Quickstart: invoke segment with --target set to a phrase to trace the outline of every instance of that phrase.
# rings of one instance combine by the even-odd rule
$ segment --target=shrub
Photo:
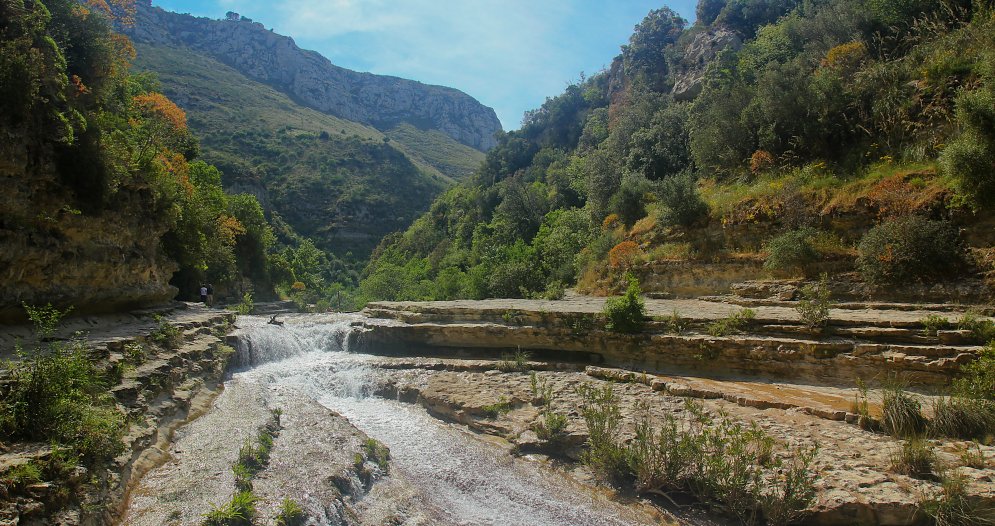
[[[539,378],[535,371],[530,371],[530,386],[531,392],[535,401],[547,407],[552,401],[554,397],[553,387],[549,384],[548,380]]]
[[[622,297],[612,297],[607,299],[602,310],[602,314],[606,320],[606,329],[622,333],[636,333],[642,331],[645,323],[645,304],[640,296],[641,292],[638,281],[631,273],[626,273],[625,278],[628,284],[626,292]]]
[[[657,220],[660,225],[676,225],[686,227],[690,227],[700,220],[707,217],[709,212],[708,206],[701,197],[694,176],[688,172],[665,178],[658,183],[657,194],[660,205]]]
[[[237,304],[232,307],[232,310],[239,314],[246,315],[250,314],[254,308],[253,297],[251,293],[247,291],[243,295],[240,303]]]
[[[937,332],[950,326],[949,320],[945,317],[934,314],[930,314],[922,318],[920,322],[923,326],[923,330],[926,335],[935,337],[939,333]]]
[[[108,381],[105,372],[98,368],[89,355],[89,350],[81,340],[67,344],[56,344],[46,352],[38,350],[35,355],[20,362],[9,362],[3,365],[9,374],[6,391],[0,399],[0,437],[54,442],[68,446],[88,464],[115,456],[123,450],[122,436],[125,424],[123,415],[116,409],[114,399],[107,393]]]
[[[870,283],[878,285],[937,280],[953,275],[966,264],[963,247],[956,229],[949,222],[928,220],[917,215],[884,222],[872,228],[861,240],[858,247],[858,266],[864,278]]]
[[[989,342],[987,346],[980,352],[977,359],[961,367],[962,376],[953,381],[953,390],[958,396],[980,400],[995,401],[995,342]]]
[[[764,150],[756,150],[751,156],[749,164],[750,171],[754,174],[768,170],[773,167],[775,161],[773,156],[768,152]]]
[[[251,491],[239,491],[233,495],[230,501],[219,507],[212,504],[212,510],[204,515],[203,526],[252,526],[252,521],[255,515],[257,498]]]
[[[54,307],[49,303],[44,306],[32,306],[25,303],[21,303],[29,319],[33,323],[35,333],[40,340],[44,340],[53,336],[61,322],[61,320],[73,310],[72,305],[64,310],[60,310]]]
[[[566,416],[547,408],[543,411],[542,418],[533,428],[539,438],[548,442],[555,442],[559,440],[563,437],[568,421]]]
[[[634,241],[623,241],[611,249],[608,254],[609,264],[612,268],[618,269],[631,267],[634,262],[641,252],[639,247]]]
[[[799,314],[801,321],[807,326],[811,328],[821,328],[826,326],[829,320],[830,310],[833,304],[830,298],[831,294],[827,275],[823,274],[817,284],[809,284],[800,289],[801,297],[795,309]]]
[[[926,429],[926,420],[922,413],[920,400],[907,392],[904,387],[897,380],[893,380],[884,388],[883,401],[883,413],[882,424],[885,431],[895,437],[901,438],[921,436]]]
[[[995,322],[987,319],[981,319],[973,312],[970,311],[963,314],[957,323],[957,329],[970,331],[973,339],[979,343],[985,344],[995,340]]]
[[[930,478],[933,474],[933,470],[936,459],[936,455],[928,441],[918,437],[914,437],[903,441],[902,445],[891,456],[891,469],[895,472],[917,478]]]
[[[620,483],[631,476],[627,449],[617,441],[621,427],[621,414],[612,384],[607,384],[600,388],[582,384],[577,390],[582,399],[580,414],[584,418],[588,431],[587,448],[580,459],[591,468],[598,477],[607,482]]]
[[[523,372],[529,370],[529,360],[531,356],[528,351],[524,351],[518,348],[513,355],[503,354],[501,360],[497,365],[497,369],[503,372]]]
[[[765,269],[775,271],[784,271],[795,270],[803,272],[813,263],[819,260],[819,255],[809,240],[817,233],[813,228],[803,228],[784,233],[769,240],[764,246],[764,250],[767,254],[764,264]]]
[[[179,328],[169,323],[168,320],[160,315],[157,314],[153,316],[156,325],[150,333],[147,338],[155,344],[165,349],[169,349],[176,350],[183,342],[183,334]]]
[[[671,314],[671,315],[664,317],[662,321],[664,322],[666,328],[666,332],[673,334],[680,335],[686,333],[690,327],[690,320],[682,318],[680,312],[675,308]]]
[[[814,499],[816,474],[810,468],[818,449],[797,449],[791,452],[790,461],[785,462],[782,455],[774,455],[775,439],[754,424],[746,426],[724,417],[715,420],[707,415],[699,403],[687,400],[684,413],[690,418],[680,421],[672,414],[666,415],[662,424],[655,429],[646,417],[636,425],[636,437],[628,447],[629,468],[634,476],[639,493],[665,492],[674,490],[689,492],[705,502],[718,504],[747,523],[787,524],[798,520]]]
[[[304,526],[307,520],[307,516],[304,510],[295,500],[288,498],[284,498],[278,509],[278,513],[275,520],[277,526]]]
[[[505,397],[502,395],[496,403],[482,406],[481,409],[486,418],[495,419],[508,412],[511,411],[512,407],[511,402]]]
[[[734,314],[726,318],[714,321],[706,327],[706,331],[710,336],[720,337],[735,333],[741,332],[749,326],[755,318],[755,311],[748,308],[744,308]]]

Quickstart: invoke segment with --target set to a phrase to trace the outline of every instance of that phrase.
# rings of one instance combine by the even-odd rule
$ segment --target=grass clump
[[[662,321],[664,324],[666,332],[672,334],[681,335],[687,332],[690,328],[690,320],[683,318],[678,310],[674,309],[670,315],[663,317]]]
[[[955,472],[944,475],[941,480],[942,484],[940,493],[932,498],[923,496],[920,500],[920,507],[933,521],[936,526],[981,526],[995,524],[995,510],[979,501],[969,497],[967,490],[967,480],[964,475]]]
[[[279,417],[282,412],[278,409],[272,412],[272,419],[270,423],[264,426],[257,432],[255,443],[247,439],[239,450],[237,459],[232,468],[236,486],[239,491],[252,491],[252,478],[268,465],[275,438],[280,430]]]
[[[256,503],[259,499],[250,491],[239,491],[232,496],[231,500],[219,507],[212,504],[212,510],[204,515],[204,520],[201,526],[251,526],[256,513]]]
[[[901,445],[891,456],[891,468],[894,472],[921,479],[933,478],[934,474],[934,467],[936,463],[936,455],[928,441],[919,437],[912,437],[903,441]]]
[[[829,320],[830,310],[833,304],[827,274],[822,274],[818,283],[805,285],[800,291],[801,297],[797,304],[796,309],[802,322],[809,328],[825,328]]]
[[[284,498],[278,509],[278,513],[275,519],[276,526],[303,526],[306,522],[307,516],[303,508],[295,500],[288,498]]]
[[[532,370],[530,373],[530,388],[534,401],[544,406],[548,406],[552,401],[554,397],[553,386],[549,383],[547,379],[539,378],[537,374]]]
[[[924,434],[927,422],[922,413],[921,403],[919,399],[905,390],[905,387],[896,380],[892,380],[884,389],[882,412],[883,410],[882,424],[884,431],[897,438],[918,437]]]
[[[859,243],[857,264],[865,280],[876,285],[885,285],[938,280],[954,274],[966,265],[963,246],[956,228],[950,222],[929,220],[919,216],[911,216],[883,222],[869,230]]]
[[[937,398],[933,404],[933,417],[929,424],[929,431],[932,436],[941,436],[965,439],[973,439],[984,440],[990,438],[995,432],[995,402],[958,396]]]
[[[721,337],[744,331],[755,320],[756,314],[754,309],[744,308],[730,316],[713,322],[708,325],[706,329],[707,334],[717,337]]]
[[[568,423],[567,417],[560,413],[553,411],[547,406],[542,413],[542,418],[533,428],[537,436],[542,440],[549,442],[556,442],[563,437]]]
[[[183,342],[183,334],[179,328],[170,324],[165,318],[157,314],[153,316],[156,326],[148,335],[147,339],[162,348],[174,350],[180,347]]]
[[[950,322],[948,318],[935,314],[931,314],[922,318],[920,322],[923,326],[923,333],[928,336],[936,337],[939,330],[947,329],[950,325]]]
[[[623,296],[607,298],[601,314],[606,318],[606,329],[616,332],[625,333],[637,333],[642,331],[644,326],[646,313],[645,304],[641,296],[641,292],[638,281],[631,273],[627,272],[624,277],[628,284],[625,294]]]
[[[960,458],[963,465],[974,469],[984,469],[987,464],[984,455],[978,442],[971,442],[961,453]]]
[[[506,397],[502,396],[496,403],[483,406],[481,410],[486,417],[491,419],[495,419],[506,413],[511,411],[512,407],[511,402]]]
[[[529,370],[529,364],[528,363],[531,357],[530,353],[519,348],[511,355],[507,354],[503,354],[497,365],[497,369],[503,372],[523,372]]]

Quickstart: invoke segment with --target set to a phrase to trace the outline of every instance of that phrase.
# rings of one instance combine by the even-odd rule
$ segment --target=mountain
[[[211,57],[235,69],[250,79],[267,84],[288,95],[301,104],[351,121],[368,124],[385,131],[403,123],[425,130],[437,130],[464,144],[485,152],[496,144],[494,134],[502,129],[494,111],[458,90],[394,77],[357,72],[336,66],[318,53],[300,49],[291,38],[279,35],[248,19],[213,20],[174,13],[141,4],[134,25],[124,31],[136,42],[158,46],[183,47]]]
[[[479,148],[493,144],[492,135],[501,128],[492,110],[458,91],[390,77],[358,73],[336,67],[316,53],[300,50],[290,38],[277,35],[246,19],[220,21],[196,18],[140,5],[134,26],[124,29],[133,37],[137,54],[134,70],[155,73],[162,91],[187,112],[191,130],[200,140],[202,158],[222,169],[227,190],[254,194],[271,215],[275,211],[294,231],[315,241],[321,249],[362,260],[385,234],[405,228],[448,186],[469,176],[485,157]]]

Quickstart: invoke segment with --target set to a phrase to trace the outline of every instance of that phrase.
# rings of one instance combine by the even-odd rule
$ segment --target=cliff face
[[[163,251],[159,240],[169,225],[148,212],[153,206],[148,191],[121,189],[103,212],[85,213],[76,209],[78,199],[55,174],[55,169],[43,155],[31,159],[30,146],[16,139],[0,148],[0,181],[5,189],[0,195],[0,273],[4,282],[0,290],[0,322],[23,319],[22,304],[37,305],[48,303],[76,306],[76,312],[103,312],[165,302],[178,292],[168,283],[177,266]]]
[[[419,128],[439,130],[461,143],[485,151],[497,144],[493,134],[502,129],[494,111],[459,90],[393,77],[356,72],[336,66],[318,53],[300,49],[292,39],[266,30],[260,23],[247,21],[213,20],[168,12],[159,8],[141,5],[134,26],[124,30],[136,42],[154,45],[181,46],[206,54],[232,67],[250,78],[270,85],[312,108],[346,119],[386,130],[402,123],[408,123]]]

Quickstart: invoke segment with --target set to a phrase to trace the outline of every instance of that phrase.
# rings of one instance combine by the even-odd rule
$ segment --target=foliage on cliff
[[[700,258],[711,261],[747,252],[760,259],[771,237],[800,228],[813,228],[810,238],[819,258],[842,258],[854,269],[859,237],[876,222],[914,214],[944,222],[955,212],[985,211],[993,171],[991,105],[995,20],[990,1],[849,0],[701,0],[696,24],[690,26],[667,7],[651,12],[639,26],[609,70],[579,81],[525,116],[522,129],[502,135],[472,180],[451,189],[405,232],[386,238],[375,253],[361,286],[365,298],[410,299],[542,295],[552,283],[579,283],[582,289],[606,292],[623,287],[622,272],[640,264]],[[721,234],[723,228],[762,225],[767,237],[759,241]],[[850,214],[856,219],[847,230],[825,230],[825,217]],[[612,264],[611,250],[624,242],[636,245],[625,265]],[[935,275],[909,276],[909,280],[931,280]],[[717,46],[710,57],[699,52]]]
[[[111,31],[109,18],[130,16],[132,5],[125,1],[80,3],[72,0],[22,1],[6,2],[0,11],[0,87],[0,128],[6,139],[0,149],[0,171],[10,184],[0,211],[0,229],[9,246],[4,248],[4,264],[22,278],[6,280],[1,308],[20,308],[20,301],[74,303],[86,308],[99,300],[111,301],[118,295],[135,302],[169,299],[168,281],[189,295],[199,282],[210,281],[223,288],[246,280],[272,289],[270,250],[274,235],[255,196],[224,194],[218,169],[196,159],[200,147],[188,127],[186,113],[158,91],[155,81],[147,76],[128,74],[135,50],[127,39]]]

